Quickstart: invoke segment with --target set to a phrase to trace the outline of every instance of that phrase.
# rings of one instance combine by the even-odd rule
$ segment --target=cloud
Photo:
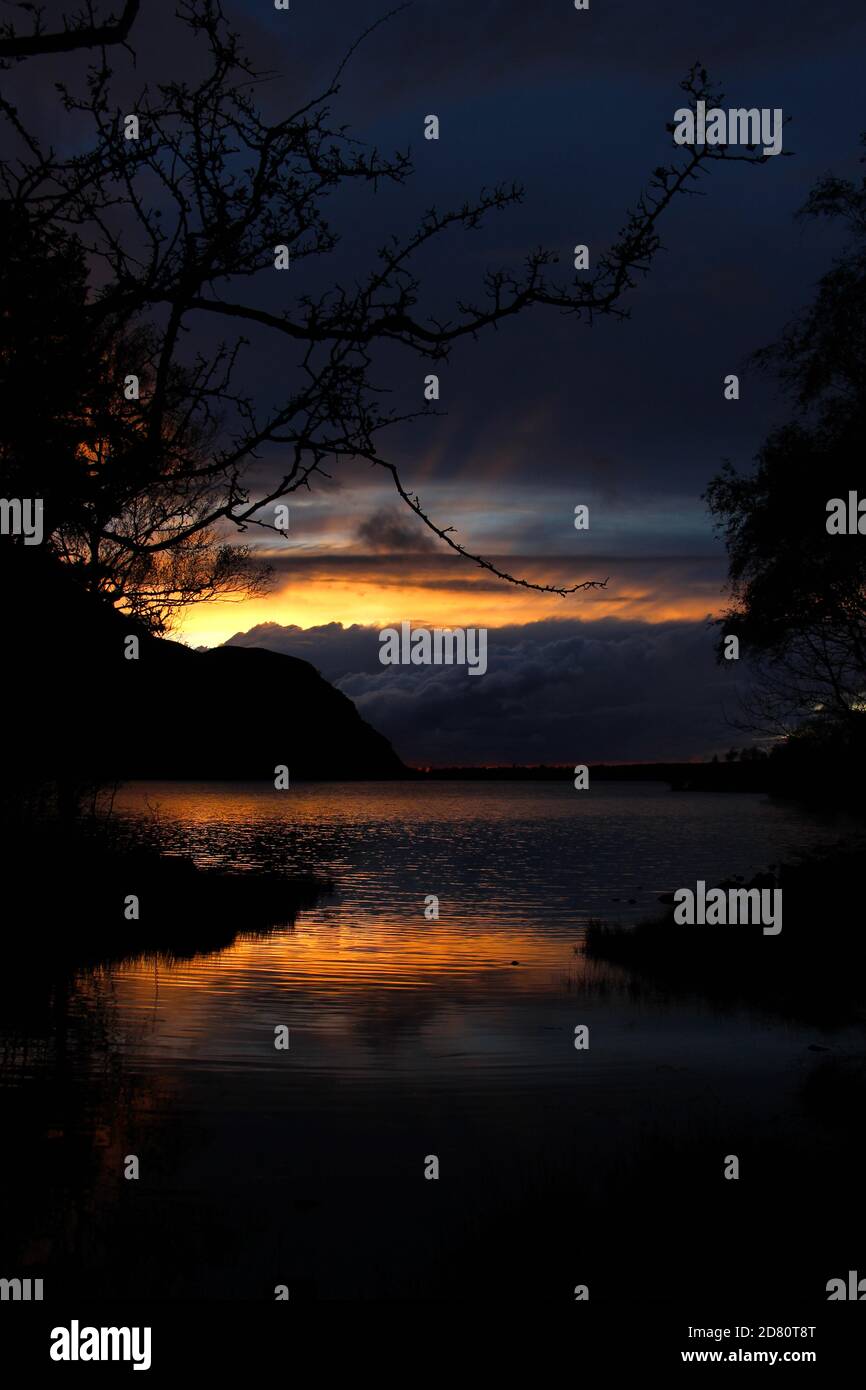
[[[716,664],[712,633],[704,622],[645,623],[607,619],[589,623],[557,619],[489,630],[487,674],[470,678],[465,668],[380,666],[378,630],[357,625],[345,630],[335,623],[308,630],[265,624],[232,639],[235,644],[270,646],[310,660],[354,701],[364,718],[388,737],[406,761],[417,764],[550,763],[694,758],[725,749],[738,738],[729,721],[737,708],[745,677],[733,664]]]
[[[382,508],[372,514],[358,525],[356,537],[375,554],[399,552],[416,553],[434,550],[433,537],[419,525],[418,520],[407,513],[402,515],[393,508]]]
[[[334,682],[355,673],[382,670],[378,658],[378,629],[357,624],[345,627],[337,621],[305,629],[294,625],[284,625],[274,622],[263,622],[246,631],[234,634],[224,645],[231,646],[260,647],[310,661],[327,680]]]

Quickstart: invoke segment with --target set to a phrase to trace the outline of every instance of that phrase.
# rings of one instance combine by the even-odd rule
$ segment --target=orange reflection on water
[[[558,927],[535,916],[538,905],[511,903],[498,881],[508,864],[491,860],[491,886],[454,883],[451,865],[469,836],[473,843],[486,825],[490,855],[502,857],[496,822],[512,813],[513,793],[492,788],[484,798],[484,819],[468,826],[464,788],[442,784],[420,796],[417,784],[298,784],[288,797],[265,784],[141,784],[123,788],[117,805],[124,814],[152,808],[171,838],[174,825],[199,863],[218,863],[255,874],[255,857],[267,847],[287,874],[287,892],[296,867],[330,876],[334,884],[313,907],[300,910],[293,926],[279,925],[266,934],[253,933],[242,919],[237,922],[238,937],[230,946],[186,960],[146,957],[118,968],[114,975],[127,1003],[140,1017],[169,1018],[172,1035],[191,1042],[230,1022],[251,1040],[276,1023],[309,1019],[318,1033],[340,1034],[357,1026],[358,1017],[388,1000],[388,1008],[443,1006],[482,997],[487,1001],[560,989],[564,976],[583,967],[574,950],[580,938],[575,919]],[[426,899],[439,887],[439,920],[425,918]],[[208,923],[196,923],[196,940],[207,946]]]

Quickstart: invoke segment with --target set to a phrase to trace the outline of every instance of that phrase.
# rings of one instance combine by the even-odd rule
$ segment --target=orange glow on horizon
[[[613,618],[654,623],[673,621],[700,621],[722,607],[717,594],[703,590],[691,595],[676,595],[632,583],[564,597],[520,589],[503,582],[500,589],[488,586],[454,588],[384,582],[365,575],[350,583],[342,574],[331,579],[318,576],[308,587],[294,582],[265,596],[233,601],[216,601],[188,609],[171,636],[195,646],[218,646],[236,633],[267,622],[309,628],[332,623],[380,628],[408,620],[416,625],[461,627],[478,626],[491,628],[555,619],[590,621]]]

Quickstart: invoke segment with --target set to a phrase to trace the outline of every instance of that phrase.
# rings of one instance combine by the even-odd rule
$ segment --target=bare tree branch
[[[523,200],[519,185],[496,186],[450,210],[429,209],[411,234],[385,240],[371,265],[348,286],[334,283],[320,295],[302,294],[279,310],[262,304],[255,286],[274,269],[274,247],[286,246],[294,267],[332,255],[341,241],[328,216],[333,192],[349,185],[402,186],[413,172],[407,152],[387,157],[360,144],[331,120],[328,103],[338,90],[344,60],[327,92],[277,120],[267,120],[255,99],[260,80],[214,0],[179,0],[178,19],[208,47],[208,69],[193,85],[183,79],[143,88],[135,101],[112,102],[112,73],[104,59],[90,70],[82,94],[59,88],[65,111],[90,123],[91,141],[66,157],[42,146],[17,108],[0,99],[0,112],[16,144],[16,155],[0,163],[0,188],[19,229],[41,247],[58,244],[87,267],[91,288],[78,307],[87,358],[100,353],[75,421],[84,467],[79,499],[53,509],[53,543],[84,577],[127,602],[154,602],[156,577],[175,586],[166,604],[213,592],[211,571],[167,563],[170,553],[217,557],[222,533],[270,524],[265,510],[313,481],[329,459],[371,462],[387,470],[403,503],[453,552],[510,583],[545,593],[567,594],[606,586],[608,579],[563,586],[539,584],[511,575],[454,539],[451,527],[436,525],[402,479],[405,470],[379,456],[381,432],[418,417],[395,412],[375,376],[379,348],[396,346],[421,359],[444,362],[459,341],[473,340],[535,307],[559,310],[591,325],[597,316],[628,317],[627,295],[649,270],[660,247],[659,225],[668,207],[719,161],[763,164],[766,157],[712,146],[677,151],[675,163],[657,168],[612,245],[594,258],[594,270],[556,279],[557,253],[538,247],[517,266],[487,270],[476,302],[458,301],[435,317],[419,313],[423,285],[415,267],[419,254],[459,233],[473,231]],[[247,377],[250,339],[285,361],[285,390],[268,403]],[[697,64],[681,85],[692,100],[719,101]],[[141,379],[140,397],[118,403],[118,381],[133,369]],[[139,117],[139,140],[124,139],[125,113]],[[227,583],[237,579],[223,556],[220,573]],[[207,326],[220,325],[215,346]]]
[[[42,11],[30,5],[20,6],[35,15],[34,31],[27,35],[17,34],[11,24],[0,25],[0,59],[19,59],[28,57],[71,52],[87,48],[125,44],[140,8],[140,0],[125,0],[124,10],[118,20],[112,14],[102,23],[95,23],[92,6],[68,20],[64,16],[64,28],[59,32],[47,33],[42,29]]]

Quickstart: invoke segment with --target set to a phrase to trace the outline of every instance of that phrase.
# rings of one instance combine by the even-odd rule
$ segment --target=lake
[[[630,922],[656,912],[660,892],[758,869],[840,833],[837,826],[757,795],[673,793],[661,784],[602,784],[578,793],[569,783],[436,783],[328,785],[136,784],[121,789],[115,812],[202,865],[319,874],[330,881],[316,905],[266,935],[239,931],[231,947],[185,960],[151,956],[79,973],[52,986],[53,1024],[38,1038],[6,1031],[3,1079],[21,1137],[14,1168],[13,1255],[58,1288],[107,1296],[268,1299],[284,1284],[291,1299],[562,1299],[586,1283],[594,1299],[682,1299],[683,1281],[728,1290],[734,1268],[741,1289],[814,1293],[852,1253],[839,1226],[848,1177],[844,1142],[804,1101],[804,1084],[823,1053],[863,1050],[863,1029],[820,1030],[761,1012],[666,995],[619,968],[583,957],[583,927],[594,917]],[[724,1159],[740,1156],[741,1181],[723,1180]],[[123,1178],[129,1155],[138,1159],[138,1179]],[[580,1025],[589,1028],[588,1049],[573,1046]],[[274,1047],[278,1028],[288,1029],[288,1048]],[[424,912],[435,894],[439,919]]]

